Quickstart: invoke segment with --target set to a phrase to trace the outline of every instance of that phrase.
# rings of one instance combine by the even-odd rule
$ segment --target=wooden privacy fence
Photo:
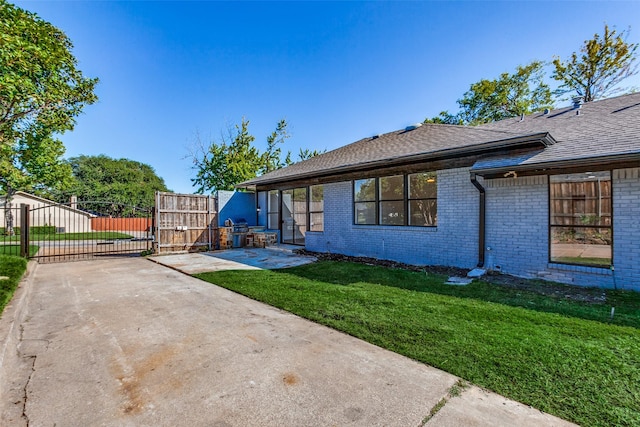
[[[91,218],[91,227],[93,231],[146,231],[150,229],[152,225],[152,218],[123,218],[101,217],[96,218]]]
[[[155,238],[154,249],[156,254],[187,251],[210,250],[218,247],[217,213],[217,201],[214,197],[203,195],[193,195],[158,192],[156,193],[154,226]]]
[[[611,225],[611,214],[612,210],[611,199],[611,183],[608,179],[601,181],[570,182],[556,183],[551,183],[550,188],[551,212],[553,225]]]

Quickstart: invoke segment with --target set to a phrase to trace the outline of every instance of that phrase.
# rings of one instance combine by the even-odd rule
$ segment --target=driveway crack
[[[31,370],[28,377],[23,390],[22,409],[22,418],[24,419],[26,427],[29,427],[30,424],[28,414],[27,416],[26,410],[28,398],[28,390],[29,384],[33,375],[35,371],[36,356],[30,356],[24,358],[28,360],[27,364],[31,364],[30,365]]]
[[[428,415],[424,417],[422,421],[418,427],[425,427],[430,420],[445,406],[450,399],[460,396],[470,385],[465,381],[463,379],[459,379],[454,385],[450,387],[445,396],[440,399],[431,409]]]

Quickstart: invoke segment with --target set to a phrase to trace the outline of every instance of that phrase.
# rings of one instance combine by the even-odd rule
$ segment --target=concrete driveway
[[[536,410],[473,387],[452,398],[429,420],[429,415],[459,378],[188,276],[142,258],[123,258],[80,262],[38,265],[25,281],[0,321],[0,425],[15,426],[421,426],[428,420],[427,426],[570,425]]]

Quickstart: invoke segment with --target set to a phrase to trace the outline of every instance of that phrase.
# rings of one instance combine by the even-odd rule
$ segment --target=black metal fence
[[[39,262],[51,262],[87,259],[103,256],[140,254],[151,251],[153,242],[153,225],[152,210],[141,209],[109,202],[83,202],[60,204],[36,201],[32,204],[22,204],[18,207],[8,203],[0,210],[0,253],[19,255],[26,257],[37,258]],[[102,207],[105,212],[120,212],[124,214],[118,217],[108,216],[96,209]]]

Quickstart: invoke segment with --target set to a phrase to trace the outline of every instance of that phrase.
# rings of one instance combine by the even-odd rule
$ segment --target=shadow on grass
[[[553,295],[543,294],[538,292],[498,285],[479,280],[465,286],[454,286],[445,284],[447,277],[442,275],[430,274],[356,263],[333,261],[321,261],[316,263],[273,271],[322,282],[346,286],[357,283],[370,283],[413,291],[486,301],[543,312],[554,313],[599,322],[640,328],[640,293],[629,291],[617,291],[592,288],[578,288],[567,285],[556,284],[552,285],[557,292]],[[597,302],[576,301],[565,296],[575,291],[580,294],[598,296]],[[549,288],[550,284],[532,280],[529,290],[537,286]],[[611,318],[611,308],[615,306],[615,315]]]

